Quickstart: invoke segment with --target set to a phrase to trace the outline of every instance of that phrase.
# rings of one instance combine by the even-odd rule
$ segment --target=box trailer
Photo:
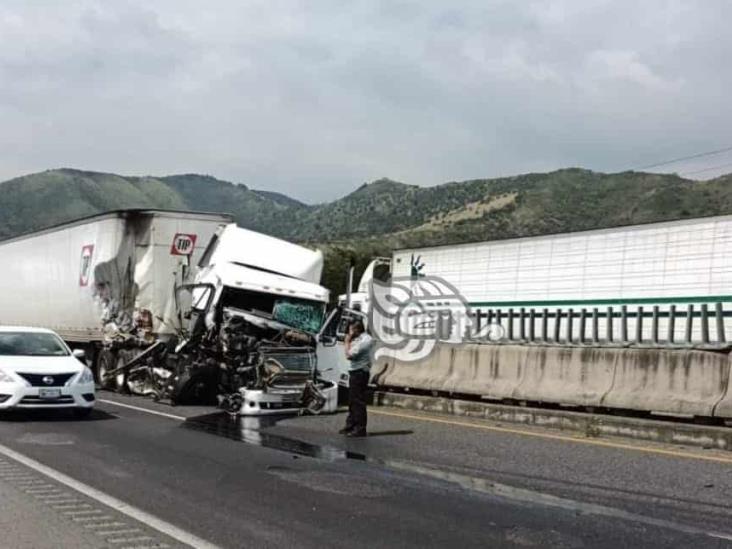
[[[469,308],[478,331],[489,324],[501,325],[500,335],[507,340],[561,344],[636,344],[658,346],[698,345],[724,347],[732,334],[732,216],[724,215],[519,238],[395,250],[390,260],[378,259],[366,270],[357,291],[340,297],[340,301],[365,312],[372,308],[370,286],[372,278],[386,278],[373,269],[389,263],[387,275],[417,289],[420,280],[438,277],[453,287]]]
[[[144,325],[150,338],[169,337],[176,333],[174,287],[184,280],[217,230],[232,221],[229,215],[156,210],[121,210],[80,219],[0,242],[0,287],[5,289],[0,302],[0,324],[40,327],[56,330],[67,342],[86,349],[93,360],[105,336],[105,330],[115,327],[121,330],[130,330],[133,324]]]

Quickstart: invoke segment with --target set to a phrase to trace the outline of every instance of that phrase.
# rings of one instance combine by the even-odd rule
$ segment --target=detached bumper
[[[240,392],[243,398],[243,403],[238,415],[255,416],[279,414],[298,414],[303,410],[301,400],[303,394],[301,389],[271,389],[267,391],[251,389],[241,389]],[[335,383],[330,386],[320,390],[326,398],[326,402],[320,413],[333,413],[337,411],[338,399],[338,387]]]
[[[95,389],[93,383],[85,384],[74,384],[60,388],[60,396],[56,398],[41,398],[39,394],[42,388],[25,386],[15,383],[0,383],[0,410],[13,409],[31,409],[68,408],[90,408],[94,406],[95,400]]]

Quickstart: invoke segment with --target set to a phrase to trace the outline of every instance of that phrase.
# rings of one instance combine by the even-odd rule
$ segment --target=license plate
[[[61,394],[61,389],[55,388],[39,388],[39,398],[44,399],[56,399],[60,398]]]

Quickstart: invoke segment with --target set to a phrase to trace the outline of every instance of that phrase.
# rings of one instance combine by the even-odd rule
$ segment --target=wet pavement
[[[171,407],[141,399],[103,394],[92,421],[78,422],[35,416],[0,423],[0,436],[7,445],[61,471],[223,547],[337,547],[347,538],[349,546],[460,547],[623,547],[728,547],[732,520],[732,462],[715,461],[713,452],[689,457],[653,453],[653,448],[634,450],[543,438],[538,435],[485,430],[485,423],[448,424],[430,421],[430,417],[406,417],[393,410],[371,409],[368,438],[350,440],[336,434],[344,419],[343,414],[327,416],[236,418],[211,408]]]

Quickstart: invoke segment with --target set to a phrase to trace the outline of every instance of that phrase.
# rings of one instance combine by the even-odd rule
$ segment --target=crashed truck
[[[232,413],[259,414],[304,411],[334,411],[337,404],[337,373],[318,369],[317,350],[320,334],[330,293],[319,284],[323,265],[322,253],[236,226],[228,215],[157,210],[122,210],[84,218],[0,242],[2,296],[0,300],[0,325],[38,326],[55,330],[72,346],[83,349],[101,387],[121,392],[148,396],[173,403],[215,403]]]

